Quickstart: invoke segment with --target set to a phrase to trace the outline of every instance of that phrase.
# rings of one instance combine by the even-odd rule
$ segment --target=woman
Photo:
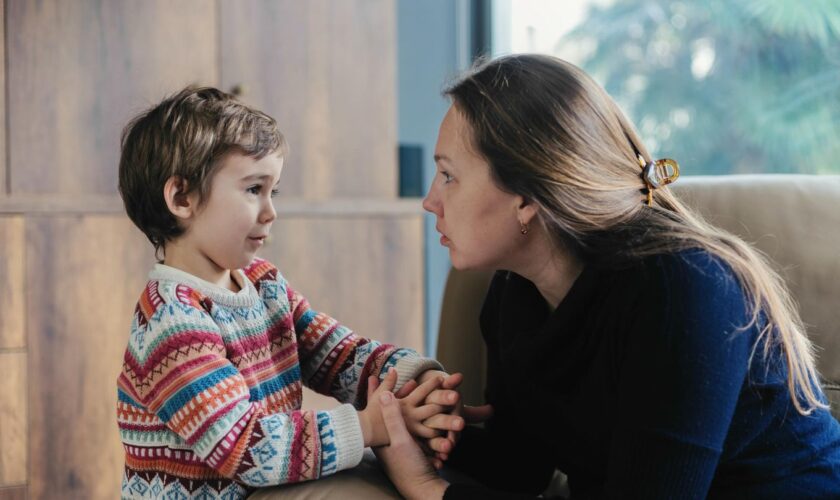
[[[507,498],[541,493],[556,467],[568,474],[571,497],[701,498],[705,497],[840,498],[840,427],[830,414],[818,383],[811,345],[783,281],[749,244],[704,222],[663,187],[679,175],[675,161],[653,161],[629,121],[603,89],[577,67],[549,56],[515,55],[482,63],[445,91],[453,103],[441,125],[435,158],[439,170],[423,206],[436,216],[442,244],[448,247],[454,268],[497,269],[479,319],[488,351],[487,401],[496,411],[484,429],[466,428],[448,462],[488,487],[450,485],[434,474],[418,448],[404,435],[395,405],[382,406],[393,445],[378,452],[395,484],[408,498]]]

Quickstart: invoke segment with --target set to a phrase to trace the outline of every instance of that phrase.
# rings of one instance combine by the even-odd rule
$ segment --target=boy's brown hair
[[[185,194],[198,193],[199,205],[207,200],[213,176],[220,166],[220,159],[232,149],[259,160],[272,153],[285,154],[287,148],[285,140],[274,119],[260,111],[247,107],[231,95],[211,87],[187,87],[132,119],[122,132],[119,171],[119,188],[128,216],[153,244],[158,255],[165,243],[183,234],[184,229],[167,207],[164,197],[164,186],[169,178],[175,176],[185,181]]]

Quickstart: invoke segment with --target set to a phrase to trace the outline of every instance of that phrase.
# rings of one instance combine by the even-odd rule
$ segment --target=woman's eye
[[[246,191],[251,194],[257,195],[259,194],[261,190],[261,186],[259,185],[256,185],[248,187]]]
[[[278,189],[273,189],[271,192],[271,197],[274,198],[278,196],[279,196],[280,193]]]
[[[444,182],[445,184],[450,182],[454,179],[453,178],[449,173],[445,171],[440,171],[442,178],[443,176]]]

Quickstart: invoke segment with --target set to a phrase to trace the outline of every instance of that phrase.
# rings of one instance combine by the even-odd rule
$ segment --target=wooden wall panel
[[[6,92],[5,90],[6,84],[5,63],[0,65],[0,196],[6,195],[6,179],[8,172],[6,149]],[[4,0],[0,0],[0,54],[5,54],[5,4]]]
[[[221,0],[221,81],[224,89],[242,86],[244,101],[262,109],[277,119],[291,149],[281,186],[281,194],[316,199],[364,196],[393,198],[397,195],[396,38],[396,17],[394,0],[225,0]]]
[[[0,488],[0,500],[27,500],[27,490],[25,486],[21,486],[23,487]]]
[[[79,216],[75,217],[32,217],[27,220],[27,305],[29,353],[30,468],[29,493],[32,498],[47,498],[58,490],[64,498],[109,499],[118,496],[124,458],[116,425],[116,382],[128,336],[132,312],[154,260],[152,247],[124,216]]]
[[[372,217],[368,218],[312,217],[281,218],[274,224],[271,239],[263,254],[278,267],[294,289],[306,296],[314,309],[327,313],[363,336],[423,351],[423,303],[422,216],[407,217]]]
[[[6,216],[0,218],[0,349],[20,348],[25,347],[24,316],[24,219],[20,216]]]
[[[10,191],[15,194],[34,193],[110,194],[116,192],[120,132],[128,119],[139,111],[188,83],[216,83],[218,72],[217,60],[216,3],[210,0],[119,2],[69,2],[61,0],[43,0],[38,2],[10,1],[6,8],[8,85],[9,137]]]
[[[26,447],[27,425],[26,376],[26,352],[0,352],[0,423],[0,475],[0,487],[25,484],[27,477],[27,451]]]

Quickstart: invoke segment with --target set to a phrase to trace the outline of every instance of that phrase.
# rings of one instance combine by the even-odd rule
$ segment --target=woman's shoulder
[[[740,282],[731,266],[723,258],[703,249],[687,249],[679,251],[659,254],[644,258],[636,270],[643,275],[642,281],[647,281],[649,285],[661,287],[671,297],[690,297],[701,302],[711,298],[725,296],[731,299],[744,300],[745,298]]]

